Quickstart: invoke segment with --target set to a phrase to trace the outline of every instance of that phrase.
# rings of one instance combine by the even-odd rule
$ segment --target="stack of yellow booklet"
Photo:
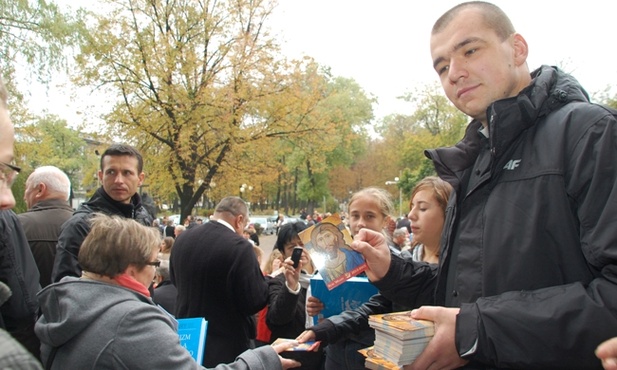
[[[411,318],[410,311],[405,311],[386,314],[372,315],[369,318],[369,325],[375,329],[375,336],[374,351],[376,355],[400,367],[404,365],[410,364],[420,355],[434,335],[434,322],[423,320],[415,320]]]
[[[376,354],[373,346],[367,348],[357,351],[366,357],[365,364],[365,368],[373,370],[402,370],[402,367],[395,364],[389,361],[388,361]]]

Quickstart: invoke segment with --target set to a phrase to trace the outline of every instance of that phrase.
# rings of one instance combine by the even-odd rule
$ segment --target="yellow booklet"
[[[381,357],[375,352],[373,346],[366,348],[357,351],[366,357],[365,363],[365,367],[372,370],[399,370],[403,368]]]
[[[426,320],[415,320],[410,316],[411,310],[391,313],[374,315],[369,315],[369,326],[377,330],[388,333],[396,338],[404,340],[411,339],[431,337],[434,335],[434,323]]]

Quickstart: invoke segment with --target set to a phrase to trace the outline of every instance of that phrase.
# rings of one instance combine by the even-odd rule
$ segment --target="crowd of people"
[[[543,66],[531,72],[527,64],[529,47],[502,10],[490,2],[472,1],[453,6],[434,23],[429,44],[434,67],[448,100],[472,119],[462,140],[452,147],[425,150],[438,175],[425,178],[413,188],[407,217],[395,223],[391,198],[385,190],[369,186],[352,195],[346,220],[354,242],[341,246],[339,233],[320,224],[321,215],[302,214],[304,221],[277,225],[276,243],[270,259],[261,264],[250,233],[248,209],[242,198],[230,196],[220,200],[210,220],[202,225],[190,217],[181,229],[164,219],[159,226],[137,192],[144,180],[142,153],[128,144],[112,144],[101,154],[98,175],[101,187],[73,212],[66,202],[70,186],[67,175],[54,166],[39,167],[27,178],[24,196],[29,211],[18,216],[11,210],[16,204],[11,188],[20,168],[13,164],[15,135],[8,111],[6,88],[0,80],[0,368],[42,369],[89,368],[200,368],[231,369],[364,369],[364,360],[357,350],[373,345],[375,336],[368,324],[368,315],[412,309],[411,317],[435,322],[435,335],[415,361],[404,369],[451,368],[617,368],[617,189],[617,170],[613,164],[617,148],[616,112],[590,102],[587,94],[574,78],[555,67]],[[379,292],[359,307],[327,318],[316,325],[311,320],[325,305],[310,293],[310,279],[320,273],[306,249],[296,266],[290,257],[295,247],[304,247],[299,234],[313,226],[312,244],[332,257],[325,269],[344,269],[348,260],[359,258],[367,263],[366,276]],[[206,317],[208,324],[204,363],[198,365],[178,340],[176,318]],[[309,362],[301,363],[280,355],[298,342],[321,341]],[[271,345],[277,338],[293,338],[289,343]]]

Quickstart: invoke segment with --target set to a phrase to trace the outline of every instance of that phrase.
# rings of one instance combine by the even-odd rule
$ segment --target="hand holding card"
[[[271,344],[274,345],[291,341],[298,343],[296,345],[280,353],[280,356],[284,358],[293,359],[301,363],[301,367],[295,369],[304,370],[315,369],[319,368],[323,357],[323,351],[320,347],[320,341],[312,341],[304,343],[299,343],[294,339],[282,338],[278,338]]]

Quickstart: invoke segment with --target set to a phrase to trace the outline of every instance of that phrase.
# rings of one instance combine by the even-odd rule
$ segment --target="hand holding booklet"
[[[301,239],[312,260],[326,284],[326,287],[330,290],[340,285],[350,278],[359,274],[367,269],[367,265],[362,255],[356,251],[352,250],[350,246],[353,240],[348,230],[340,218],[338,213],[326,218],[319,223],[308,228],[298,234]]]
[[[426,320],[415,320],[410,316],[411,311],[404,311],[391,313],[372,315],[369,316],[369,326],[375,329],[374,355],[373,358],[367,357],[367,361],[366,366],[372,369],[377,368],[374,363],[369,366],[370,362],[376,362],[376,358],[380,357],[393,364],[400,367],[412,363],[416,357],[420,355],[434,335],[435,331],[434,323]]]
[[[295,346],[287,350],[288,351],[314,351],[319,347],[320,343],[320,341],[310,341],[303,343],[299,343]],[[295,339],[283,338],[277,338],[272,344],[273,346],[278,344],[292,341],[296,341]]]
[[[281,357],[295,360],[301,363],[301,367],[293,369],[300,370],[311,370],[320,368],[324,351],[320,347],[320,341],[309,341],[311,342],[301,343],[291,348],[280,353]],[[271,344],[274,345],[291,341],[296,341],[295,339],[283,338],[278,338]]]
[[[377,288],[369,282],[367,277],[357,276],[351,278],[340,285],[332,289],[327,289],[326,285],[321,276],[315,276],[310,279],[310,285],[311,295],[317,298],[324,304],[324,308],[315,316],[313,316],[313,324],[316,325],[321,321],[331,316],[339,314],[344,311],[356,309],[369,300],[374,295],[378,292]]]

